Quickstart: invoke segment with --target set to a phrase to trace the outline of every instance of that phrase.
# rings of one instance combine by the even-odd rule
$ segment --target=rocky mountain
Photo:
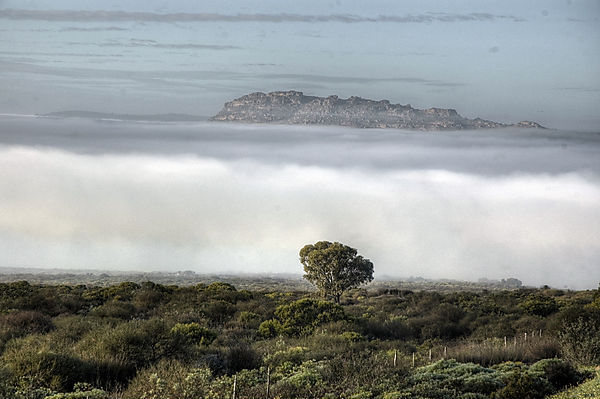
[[[342,99],[335,95],[327,97],[307,96],[297,91],[278,91],[267,93],[258,92],[249,94],[226,103],[221,111],[210,120],[217,121],[227,121],[255,123],[303,124],[336,125],[363,128],[390,128],[424,130],[457,130],[499,128],[505,127],[544,128],[536,122],[525,121],[514,124],[505,124],[477,118],[473,119],[464,118],[453,109],[434,108],[424,109],[415,109],[409,105],[391,104],[388,100],[375,101],[353,96],[347,99]]]

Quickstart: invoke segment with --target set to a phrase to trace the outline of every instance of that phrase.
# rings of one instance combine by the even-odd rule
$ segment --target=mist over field
[[[456,132],[415,132],[324,127],[241,125],[210,123],[148,123],[3,116],[0,120],[0,265],[15,266],[136,270],[193,270],[200,273],[241,272],[301,272],[297,251],[305,244],[321,240],[339,241],[354,247],[375,263],[376,276],[447,278],[465,279],[517,277],[527,284],[595,288],[600,277],[600,134],[556,131],[510,129]]]

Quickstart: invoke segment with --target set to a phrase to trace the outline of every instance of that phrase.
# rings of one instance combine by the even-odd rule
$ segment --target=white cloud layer
[[[516,173],[486,176],[472,172],[422,168],[369,169],[291,162],[260,162],[259,157],[228,159],[195,154],[104,153],[80,154],[58,149],[12,145],[0,147],[0,265],[12,266],[173,270],[191,269],[200,272],[302,272],[296,256],[302,245],[324,239],[340,241],[355,247],[375,263],[376,274],[383,275],[470,279],[517,277],[529,284],[595,288],[600,280],[600,183],[594,172]]]

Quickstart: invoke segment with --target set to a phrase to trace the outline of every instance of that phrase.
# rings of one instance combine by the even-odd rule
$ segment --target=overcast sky
[[[224,102],[249,92],[293,89],[314,95],[359,96],[422,107],[456,108],[462,115],[512,123],[527,118],[555,128],[597,130],[600,126],[600,4],[597,0],[476,2],[472,1],[246,1],[222,1],[0,0],[0,113],[34,113],[78,109],[107,112],[216,114]]]

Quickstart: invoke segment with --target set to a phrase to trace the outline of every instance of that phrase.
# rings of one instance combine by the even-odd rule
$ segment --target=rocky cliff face
[[[409,105],[392,104],[386,100],[376,101],[354,97],[343,99],[333,96],[326,97],[306,96],[300,91],[278,91],[266,94],[261,92],[252,93],[226,103],[221,111],[210,120],[217,121],[232,121],[254,123],[309,124],[350,126],[360,128],[389,128],[427,130],[454,130],[496,128],[512,126],[520,127],[543,128],[535,122],[524,121],[514,125],[509,125],[481,119],[468,119],[461,116],[453,109],[430,108],[422,110],[413,108]]]

